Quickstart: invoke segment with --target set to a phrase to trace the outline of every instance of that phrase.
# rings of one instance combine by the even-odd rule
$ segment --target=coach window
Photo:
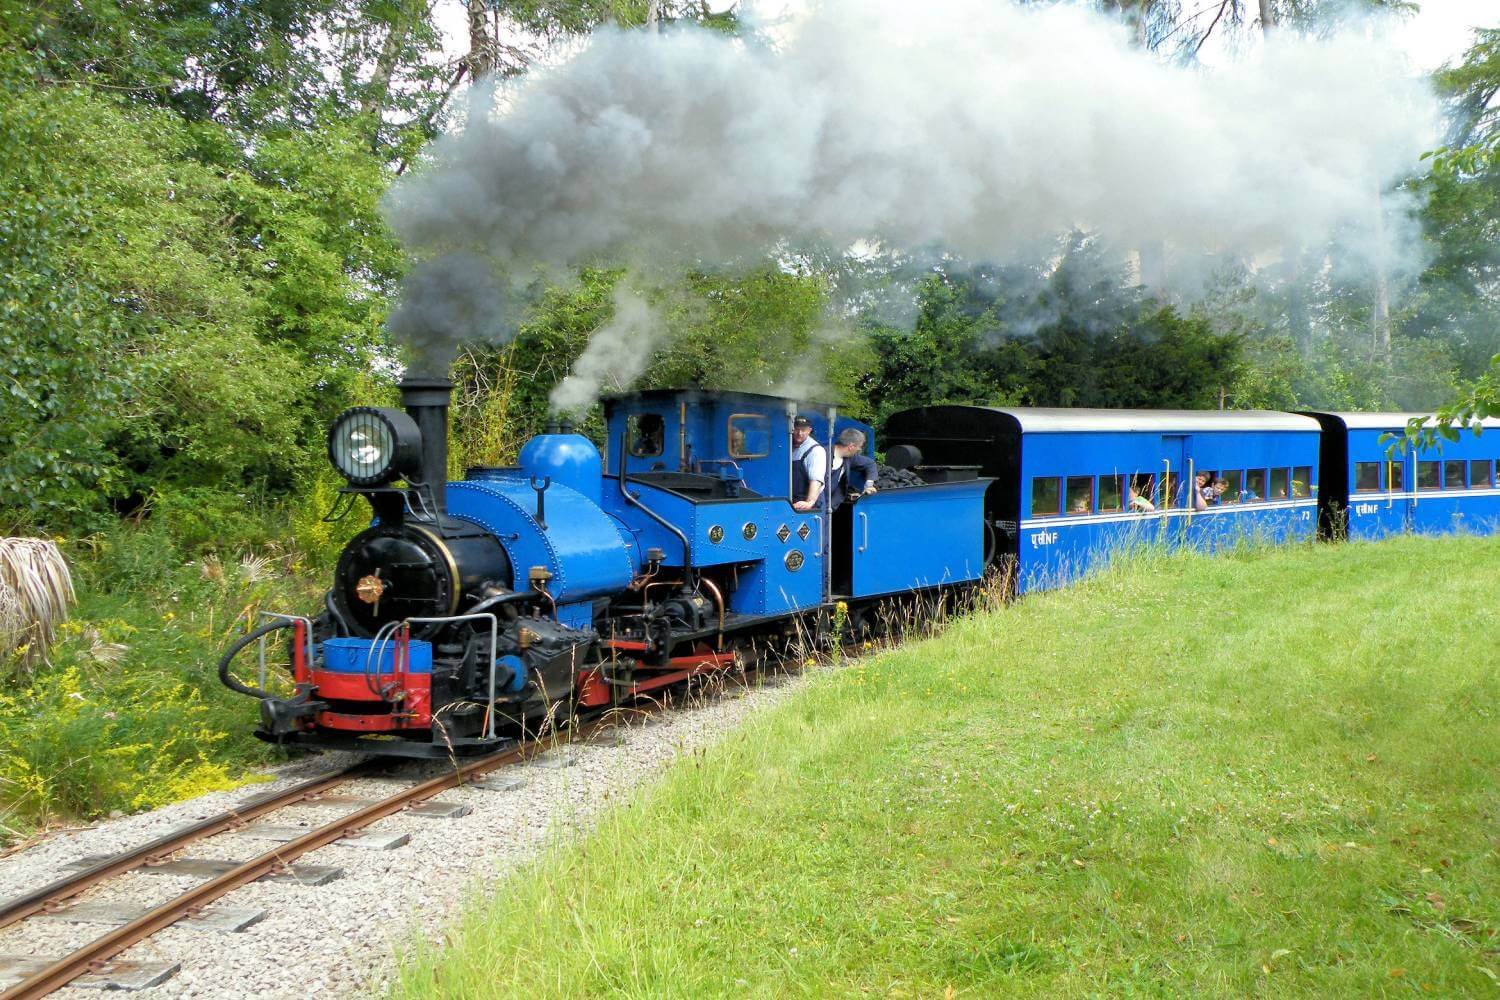
[[[1124,494],[1124,478],[1119,475],[1107,475],[1098,477],[1098,500],[1097,509],[1101,512],[1111,512],[1123,510]]]
[[[665,433],[665,422],[661,414],[649,413],[631,415],[628,419],[629,453],[635,457],[651,457],[660,456],[663,452]]]
[[[771,427],[769,418],[759,414],[733,414],[728,419],[728,436],[730,457],[736,459],[747,459],[763,457],[770,453]]]
[[[1249,502],[1265,500],[1267,495],[1267,474],[1265,469],[1250,469],[1245,473],[1245,485],[1242,495],[1242,500]]]
[[[1270,499],[1286,499],[1289,493],[1288,489],[1290,476],[1289,469],[1270,469],[1270,485],[1269,492],[1265,495]]]
[[[1092,513],[1093,503],[1093,477],[1085,476],[1081,477],[1068,477],[1066,487],[1066,501],[1065,512],[1071,515],[1087,514]]]
[[[1241,495],[1244,488],[1244,473],[1239,470],[1226,470],[1222,475],[1227,484],[1226,488],[1221,498],[1221,503],[1241,503]]]
[[[1395,492],[1405,491],[1406,486],[1404,472],[1404,466],[1400,463],[1392,462],[1388,464],[1388,490]]]
[[[1291,491],[1294,499],[1310,497],[1312,488],[1311,479],[1312,472],[1311,467],[1295,467],[1292,471]]]
[[[1456,489],[1461,490],[1465,488],[1465,463],[1460,460],[1452,460],[1443,462],[1443,489]]]
[[[1440,463],[1436,461],[1423,461],[1417,463],[1417,489],[1421,491],[1440,490]]]
[[[1058,515],[1061,511],[1061,479],[1057,477],[1033,478],[1032,485],[1032,500],[1031,511],[1033,517]]]
[[[1492,462],[1488,460],[1482,461],[1470,461],[1469,466],[1469,489],[1475,489],[1486,488],[1492,485]]]
[[[1356,493],[1369,493],[1380,492],[1380,462],[1356,462],[1354,468],[1354,485]]]
[[[1138,474],[1130,476],[1128,504],[1132,510],[1151,511],[1156,510],[1155,478],[1153,474]]]

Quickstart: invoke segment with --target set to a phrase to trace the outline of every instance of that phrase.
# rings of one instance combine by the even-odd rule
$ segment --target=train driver
[[[812,436],[812,422],[807,416],[798,415],[793,419],[792,442],[792,484],[791,497],[794,510],[804,512],[814,510],[820,497],[827,474],[828,462],[826,451]]]
[[[877,466],[873,459],[862,453],[865,443],[865,436],[858,428],[848,427],[839,434],[834,446],[834,462],[832,475],[833,493],[829,496],[831,509],[837,509],[846,498],[851,499],[876,492]]]

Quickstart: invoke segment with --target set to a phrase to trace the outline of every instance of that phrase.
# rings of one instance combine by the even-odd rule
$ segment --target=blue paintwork
[[[823,404],[802,403],[778,397],[736,392],[656,391],[611,398],[606,404],[607,434],[605,476],[618,476],[621,444],[631,417],[649,413],[659,416],[665,425],[662,453],[654,456],[625,455],[625,467],[628,475],[657,471],[686,472],[717,476],[737,482],[765,497],[789,497],[791,478],[791,419],[799,413],[813,419],[815,440],[824,445],[843,427],[856,426],[867,434],[866,452],[873,454],[874,434],[869,425],[840,416],[829,425],[830,408]],[[748,432],[739,457],[731,449],[731,418],[736,418],[736,426]],[[753,457],[742,457],[744,452],[761,453]]]
[[[1349,493],[1348,538],[1371,539],[1408,531],[1427,534],[1440,534],[1458,531],[1493,532],[1500,523],[1500,488],[1496,488],[1492,469],[1486,482],[1471,482],[1470,461],[1492,462],[1500,457],[1500,431],[1479,437],[1465,431],[1457,442],[1445,441],[1439,446],[1389,456],[1390,440],[1382,441],[1382,435],[1402,433],[1407,415],[1397,414],[1386,427],[1359,426],[1347,429]],[[1428,489],[1419,487],[1418,473],[1424,463],[1462,461],[1465,488]],[[1380,487],[1378,491],[1356,492],[1355,464],[1368,462],[1380,463]],[[1392,485],[1386,462],[1395,462],[1403,472],[1402,482]],[[1438,483],[1443,483],[1440,463]]]
[[[448,512],[479,524],[497,536],[515,568],[517,589],[525,589],[529,567],[544,566],[554,575],[548,587],[561,612],[564,605],[617,594],[627,587],[638,564],[627,550],[628,540],[618,525],[590,499],[570,487],[555,483],[546,491],[545,514],[548,527],[544,530],[536,521],[536,495],[524,471],[491,473],[491,478],[450,483],[448,490]]]
[[[395,642],[389,638],[378,643],[371,639],[336,637],[321,642],[323,669],[333,672],[356,674],[377,673],[384,674],[394,672]],[[427,641],[413,640],[409,642],[408,673],[429,674],[432,668],[432,646]],[[374,654],[376,646],[380,647],[379,655]]]
[[[1088,571],[1111,552],[1134,542],[1160,542],[1213,548],[1248,537],[1278,542],[1313,537],[1315,531],[1319,430],[1310,419],[1305,429],[1254,429],[1253,425],[1222,431],[1173,432],[1170,422],[1150,430],[1100,432],[1075,429],[1022,433],[1018,550],[1018,585],[1021,592],[1057,586]],[[1153,474],[1159,483],[1165,470],[1187,483],[1195,471],[1265,470],[1285,468],[1307,470],[1302,495],[1239,503],[1225,503],[1201,513],[1188,509],[1180,485],[1170,505],[1152,512],[1098,511],[1098,476]],[[1093,476],[1090,513],[1033,516],[1031,490],[1035,478]]]
[[[500,689],[512,692],[519,692],[524,688],[527,680],[528,672],[524,662],[518,655],[507,653],[496,658],[496,663],[502,670],[497,672],[497,676],[504,676],[508,678]],[[502,672],[508,670],[508,675]]]
[[[786,497],[754,498],[697,502],[662,488],[632,480],[628,488],[647,506],[688,535],[694,567],[738,565],[739,587],[726,596],[730,612],[751,615],[781,614],[816,607],[823,601],[820,514],[795,512]],[[604,498],[605,510],[622,523],[633,540],[632,550],[642,552],[654,547],[663,550],[667,566],[683,565],[681,541],[620,496],[618,480],[608,479]],[[793,550],[802,553],[803,564],[796,572],[786,567],[786,555]],[[745,540],[745,525],[754,525],[754,538]],[[784,542],[776,534],[784,524],[790,533]],[[720,542],[711,541],[714,527],[722,529]],[[797,531],[805,526],[808,532],[806,540]]]
[[[979,580],[985,571],[983,515],[984,494],[992,480],[984,479],[890,490],[864,496],[851,504],[853,552],[850,597],[870,597]]]
[[[539,481],[549,477],[554,484],[567,486],[594,502],[599,503],[603,470],[601,457],[595,445],[589,439],[577,434],[544,434],[534,437],[520,450],[519,463],[523,472]]]

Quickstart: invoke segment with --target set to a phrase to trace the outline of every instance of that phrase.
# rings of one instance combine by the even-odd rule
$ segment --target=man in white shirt
[[[792,501],[794,510],[804,512],[816,510],[827,473],[828,463],[826,451],[812,436],[812,421],[807,417],[799,415],[793,420],[792,441]]]

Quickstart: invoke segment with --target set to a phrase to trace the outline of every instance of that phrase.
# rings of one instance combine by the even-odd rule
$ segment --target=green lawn
[[[1500,996],[1500,627],[1500,540],[1462,538],[1248,552],[1217,558],[1147,554],[1079,586],[955,623],[943,634],[820,676],[807,692],[680,764],[581,843],[565,846],[472,906],[447,947],[408,956],[396,996],[844,996],[1377,996],[1410,994]]]

